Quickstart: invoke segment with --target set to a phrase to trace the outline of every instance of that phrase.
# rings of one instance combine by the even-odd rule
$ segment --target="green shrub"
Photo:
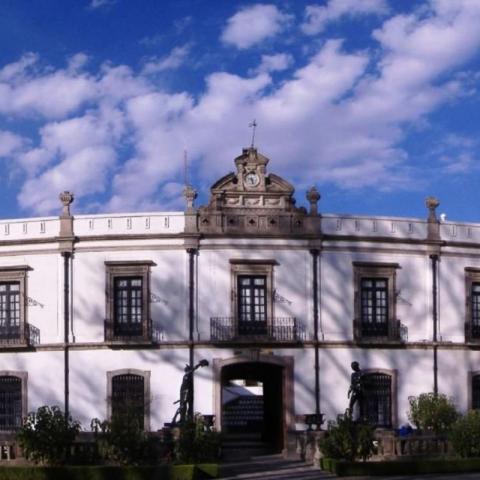
[[[466,415],[460,418],[453,424],[450,435],[450,439],[455,452],[462,457],[480,457],[480,411],[476,410],[470,410]]]
[[[338,417],[337,422],[330,421],[328,425],[328,430],[326,436],[319,443],[320,449],[325,456],[334,459],[339,459],[351,461],[360,458],[364,461],[374,453],[374,431],[373,427],[355,422],[351,418],[348,414]]]
[[[172,446],[164,442],[158,437],[150,435],[144,431],[140,423],[138,415],[132,410],[124,410],[121,415],[116,415],[112,417],[111,421],[101,421],[98,419],[93,419],[91,425],[100,459],[107,462],[111,462],[126,465],[152,465],[170,460],[173,455],[172,450]]]
[[[22,426],[17,434],[17,439],[24,452],[25,456],[36,463],[40,463],[50,465],[59,465],[65,463],[68,459],[69,449],[80,429],[80,423],[68,416],[68,420],[58,406],[43,406],[38,408],[37,412],[32,412],[27,415]]]
[[[14,466],[0,466],[0,480],[103,480],[172,480],[171,468],[164,466],[146,467],[90,466],[32,467]]]
[[[453,401],[443,394],[435,394],[431,392],[429,393],[424,393],[416,397],[413,396],[409,397],[410,410],[408,416],[411,422],[418,428],[422,430],[431,430],[436,434],[448,432],[459,416]]]
[[[215,431],[210,431],[206,429],[201,416],[197,415],[194,422],[187,422],[180,427],[180,434],[175,444],[175,458],[178,463],[190,463],[213,462],[219,458],[220,450],[220,434]]]
[[[480,471],[480,459],[476,458],[466,459],[427,459],[423,458],[418,460],[408,460],[360,462],[352,462],[340,461],[329,459],[323,459],[322,464],[322,468],[331,472],[339,476],[360,476],[364,477],[377,476],[391,476],[406,475],[410,477],[412,475],[431,474],[435,473],[474,472]]]

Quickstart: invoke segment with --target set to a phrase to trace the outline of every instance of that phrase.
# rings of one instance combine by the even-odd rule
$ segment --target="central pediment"
[[[257,151],[254,147],[243,149],[241,155],[234,159],[236,172],[229,173],[215,182],[210,189],[211,193],[208,205],[194,209],[193,204],[196,194],[191,187],[186,188],[187,208],[188,215],[186,231],[205,234],[260,235],[276,236],[295,235],[309,235],[320,232],[320,218],[317,214],[316,204],[320,196],[314,187],[309,192],[307,196],[311,205],[310,213],[303,207],[295,207],[294,188],[290,183],[274,173],[267,173],[268,158]]]
[[[234,161],[238,171],[226,175],[213,184],[211,188],[211,198],[207,209],[221,210],[226,209],[277,209],[289,211],[294,207],[295,201],[293,197],[294,187],[284,179],[272,173],[267,175],[266,170],[269,159],[260,153],[254,148],[248,148]]]

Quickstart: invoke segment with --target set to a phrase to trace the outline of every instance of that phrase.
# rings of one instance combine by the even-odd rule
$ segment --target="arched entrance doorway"
[[[281,452],[285,448],[287,431],[293,427],[293,359],[289,357],[277,357],[269,355],[255,358],[241,356],[226,360],[214,360],[214,369],[216,377],[216,414],[217,428],[221,430],[226,439],[244,437],[252,440],[256,439],[272,452]]]

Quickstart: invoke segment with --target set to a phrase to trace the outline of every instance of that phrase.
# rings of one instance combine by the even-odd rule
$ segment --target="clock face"
[[[258,185],[260,181],[260,180],[259,176],[255,173],[253,172],[249,172],[251,173],[246,174],[244,178],[245,183],[247,186],[254,187]]]

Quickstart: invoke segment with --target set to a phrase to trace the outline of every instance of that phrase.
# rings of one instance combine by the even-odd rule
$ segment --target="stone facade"
[[[184,212],[84,215],[76,215],[71,206],[74,196],[66,191],[61,195],[62,209],[59,217],[0,220],[0,356],[2,363],[0,385],[18,384],[19,414],[14,419],[0,419],[0,429],[9,430],[17,417],[44,404],[66,405],[87,429],[92,417],[107,418],[119,400],[112,387],[143,393],[144,427],[157,431],[174,416],[185,365],[207,359],[211,366],[195,372],[194,411],[214,416],[217,429],[236,431],[240,421],[277,451],[288,447],[292,432],[307,430],[307,420],[322,412],[328,421],[346,410],[351,361],[358,361],[371,385],[377,389],[376,406],[370,413],[372,421],[385,428],[395,428],[407,421],[408,396],[435,389],[454,397],[460,410],[477,405],[480,393],[478,347],[480,340],[480,224],[440,223],[436,215],[437,199],[428,198],[426,219],[392,218],[321,214],[319,191],[312,187],[307,193],[308,209],[296,206],[293,185],[269,171],[269,159],[250,147],[234,160],[236,171],[221,178],[212,187],[208,205],[195,207],[196,192],[190,185],[185,188],[186,208]],[[243,397],[250,397],[262,418],[241,417]],[[69,362],[65,371],[66,351]]]

